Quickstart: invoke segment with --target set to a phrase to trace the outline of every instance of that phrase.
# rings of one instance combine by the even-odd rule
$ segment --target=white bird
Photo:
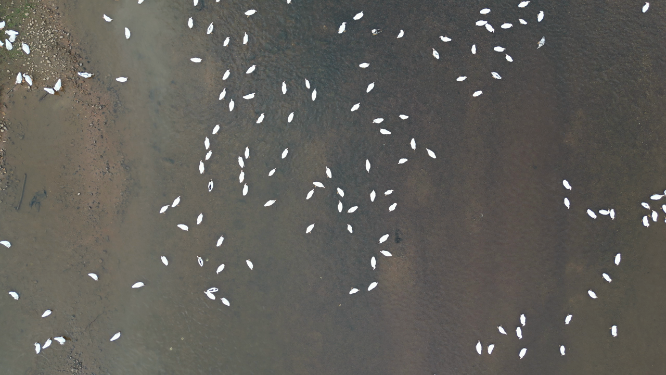
[[[641,206],[649,210],[651,210],[651,208],[648,203],[644,202],[643,203],[642,201]]]
[[[346,22],[341,22],[343,23],[339,26],[338,33],[341,34],[344,32],[345,32],[346,24]]]
[[[382,118],[376,118],[373,120],[373,124],[374,123],[378,124],[383,122],[385,120]]]
[[[356,103],[358,104],[353,105],[351,109],[352,112],[358,110],[360,106],[360,103]]]
[[[412,138],[410,142],[410,145],[413,150],[416,150],[416,143],[414,138]]]
[[[129,39],[131,34],[129,29],[126,26],[125,29],[125,35],[126,39]]]
[[[477,91],[473,93],[473,97],[477,97],[481,95],[482,95],[483,92],[480,90],[478,91]]]
[[[611,209],[610,212],[610,216],[613,221],[615,217],[615,213],[614,209]]]
[[[403,120],[405,120],[409,118],[409,116],[402,114],[400,114],[399,117]]]
[[[649,2],[646,2],[642,8],[642,12],[645,13],[648,11],[649,7]]]
[[[617,326],[615,325],[614,324],[611,328],[611,333],[613,337],[617,337]]]
[[[482,353],[482,345],[480,341],[478,341],[476,345],[476,350],[479,355],[483,354]]]
[[[520,319],[521,325],[524,326],[525,326],[526,322],[526,318],[524,314],[521,314]]]
[[[490,13],[491,11],[491,10],[487,8],[483,8],[485,9],[480,10],[480,14],[484,15]]]
[[[195,7],[198,5],[198,1],[200,0],[193,0],[193,3]],[[139,0],[142,1],[144,0]]]
[[[112,20],[112,18],[111,18],[105,14],[103,14],[103,19],[107,22],[111,22]]]
[[[315,187],[324,188],[326,187],[320,182],[313,182],[313,184]]]
[[[519,339],[522,339],[522,331],[520,327],[517,327],[516,330],[516,334]]]
[[[488,344],[487,351],[489,355],[492,354],[493,350],[495,345],[494,344],[490,344],[489,346]]]
[[[522,348],[519,353],[519,359],[522,359],[525,355],[527,351],[527,349],[526,348]]]
[[[230,112],[233,111],[235,104],[233,99],[231,99],[229,103],[229,110]]]
[[[518,6],[519,8],[523,8],[527,6],[530,2],[531,1],[524,1],[520,2]]]
[[[282,91],[283,95],[286,94],[287,90],[287,86],[285,81],[283,81],[282,86]]]
[[[494,28],[489,23],[485,24],[485,26],[486,30],[492,33],[494,33]]]
[[[144,286],[144,283],[142,282],[138,282],[134,284],[130,287],[135,289],[140,288]]]
[[[393,190],[388,190],[384,192],[385,196],[387,196],[391,194],[392,194]]]
[[[616,266],[620,266],[619,265],[621,261],[621,254],[619,253],[617,254],[616,255],[614,261],[616,265]]]
[[[62,337],[54,337],[54,340],[58,342],[60,345],[64,345],[64,344],[66,340]]]
[[[350,208],[349,208],[347,212],[347,213],[351,213],[355,212],[358,208],[358,206],[354,206]]]
[[[257,11],[253,9],[251,9],[247,11],[246,10],[245,15],[248,17],[255,14]]]
[[[651,216],[651,217],[654,223],[655,221],[656,223],[658,216],[657,212],[653,210]]]
[[[16,77],[15,84],[17,85],[21,84],[23,80],[23,76],[21,72],[19,72]]]
[[[203,219],[203,213],[200,213],[198,216],[196,221],[197,225],[200,225]],[[209,190],[210,192],[210,189]]]
[[[397,38],[402,38],[404,35],[404,30],[400,30],[399,34],[398,34]]]
[[[282,152],[281,158],[284,159],[285,159],[288,154],[288,148],[284,148],[286,149]]]
[[[7,39],[5,39],[5,45],[7,50],[12,50],[13,48],[12,43]]]
[[[478,26],[483,26],[487,24],[487,21],[483,20],[480,20],[476,22],[475,25]]]
[[[50,338],[48,339],[47,339],[42,347],[42,349],[48,348],[51,344],[52,342]]]
[[[244,156],[246,160],[249,159],[250,155],[250,151],[249,147],[246,146],[246,148],[244,152]]]
[[[175,201],[173,201],[171,206],[172,208],[177,206],[180,202],[181,199],[179,195],[178,197],[173,200]]]
[[[389,234],[386,234],[381,237],[380,236],[379,243],[380,244],[384,242],[389,238]]]
[[[264,113],[261,113],[259,117],[256,122],[258,124],[262,122],[263,122],[264,117]]]
[[[255,71],[256,67],[256,65],[253,65],[247,69],[246,74],[250,74]]]
[[[159,212],[161,214],[162,214],[167,211],[167,210],[170,206],[168,205],[166,205],[162,207],[161,208]]]
[[[352,288],[349,293],[350,295],[353,294],[357,293],[359,290],[355,288]]]
[[[399,158],[398,164],[403,164],[407,162],[409,160],[406,158],[401,158],[400,160]]]
[[[11,290],[8,294],[13,298],[16,300],[20,299],[19,298],[19,294],[16,292],[12,291]]]
[[[505,48],[500,46],[496,46],[492,49],[494,49],[494,51],[499,52],[504,52],[505,50]]]
[[[342,202],[340,201],[339,200],[338,207],[338,211],[341,212],[342,212],[343,206]]]
[[[277,201],[275,200],[271,200],[267,201],[264,205],[266,207],[268,207],[272,205]]]
[[[26,54],[30,54],[30,50],[29,46],[25,43],[22,43],[22,49]]]
[[[362,11],[358,13],[353,17],[353,20],[359,20],[363,17],[363,13]]]
[[[342,197],[344,197],[344,191],[340,188],[338,186],[337,190],[337,194],[341,196]]]
[[[315,225],[314,223],[310,225],[306,228],[306,234],[311,232],[313,229]]]
[[[427,148],[426,149],[426,150],[429,156],[434,159],[436,158],[436,154],[431,150]]]
[[[317,91],[318,90],[314,89],[311,95],[312,102],[313,101],[315,101],[317,96]]]
[[[205,166],[202,160],[200,160],[199,168],[200,174],[203,174],[205,170]]]
[[[385,256],[387,257],[391,257],[392,255],[391,253],[385,250],[381,250],[380,253]]]
[[[545,37],[546,36],[542,37],[540,41],[538,43],[537,49],[541,48],[545,43]]]
[[[273,176],[276,170],[276,168],[275,168],[271,170],[270,170],[268,174],[268,176]]]
[[[241,170],[240,174],[239,175],[239,183],[242,183],[244,180],[244,171]]]
[[[110,340],[110,341],[114,341],[118,339],[119,337],[120,339],[121,333],[122,332],[118,332],[112,336]]]
[[[444,42],[450,42],[452,39],[446,36],[440,36],[440,39]]]
[[[216,269],[216,274],[218,274],[223,271],[223,270],[225,266],[226,265],[222,264]]]
[[[502,334],[506,335],[507,334],[503,327],[501,326],[499,326],[497,327],[499,332]]]
[[[588,290],[588,294],[592,299],[596,299],[598,298],[595,292],[591,290]]]
[[[649,220],[647,216],[643,216],[642,222],[645,227],[649,227],[650,223],[649,225]]]
[[[519,19],[519,22],[523,25],[527,25],[527,22],[523,19]]]
[[[207,35],[211,34],[213,31],[214,27],[213,22],[211,22],[207,29]]]
[[[495,79],[502,79],[502,77],[496,72],[491,72],[492,77]]]
[[[606,216],[610,214],[610,211],[609,210],[601,209],[599,210],[599,214]]]
[[[208,150],[210,146],[210,141],[208,137],[205,137],[204,144],[206,150]]]
[[[563,357],[565,354],[565,347],[562,345],[560,345],[560,352]]]
[[[373,89],[375,85],[373,81],[372,83],[371,83],[367,86],[366,93],[369,93]]]
[[[220,94],[218,98],[219,101],[220,99],[220,101],[224,99],[226,95],[226,88],[224,88],[222,92]]]
[[[41,347],[39,343],[34,343],[35,350],[36,354],[39,354],[41,350]]]
[[[373,255],[373,257],[371,257],[371,265],[373,269],[373,271],[376,267],[376,259]]]
[[[570,203],[569,199],[565,197],[564,200],[564,204],[567,208],[568,210],[570,207]]]
[[[364,69],[368,67],[369,67],[370,64],[368,63],[363,63],[359,64],[359,67]]]
[[[58,80],[54,86],[54,91],[60,91],[61,87],[62,87],[62,83],[61,79],[58,79]]]
[[[248,43],[249,37],[247,33],[245,31],[243,39],[243,44],[246,45]]]
[[[86,72],[78,72],[77,74],[83,78],[90,78],[94,75],[93,74]]]
[[[224,40],[223,45],[224,47],[228,46],[230,39],[230,37],[228,37]]]
[[[313,189],[309,191],[306,197],[306,200],[309,200],[313,195],[315,190]]]
[[[195,63],[199,63],[203,60],[200,58],[198,58],[194,57],[196,58],[191,58],[190,60]]]
[[[505,54],[505,57],[508,62],[513,62],[513,60],[511,56],[507,54]]]
[[[390,207],[389,205],[389,212],[390,212],[394,211],[397,205],[397,203],[393,203]]]
[[[238,158],[238,163],[240,167],[240,168],[244,168],[244,161],[242,157],[240,155]]]
[[[377,282],[373,282],[369,285],[368,290],[369,291],[370,291],[374,289],[378,284]]]
[[[288,116],[288,123],[291,123],[294,117],[294,112],[291,112]]]
[[[471,52],[472,54],[476,54],[476,46],[474,43],[471,48]]]
[[[29,86],[32,86],[33,84],[32,78],[27,74],[24,74],[23,76],[24,80],[28,83]]]
[[[246,196],[248,192],[249,188],[247,184],[244,184],[244,186],[242,192],[243,196]]]
[[[505,23],[501,25],[501,28],[504,29],[508,29],[512,27],[513,25],[510,23]]]
[[[305,80],[305,85],[307,89],[310,89],[310,83],[306,78]]]
[[[190,17],[187,22],[187,26],[191,29],[193,28],[193,19],[194,18]]]
[[[543,20],[544,16],[544,12],[542,11],[540,11],[537,16],[537,21],[540,22]]]
[[[366,164],[365,162],[366,170],[368,172],[368,174],[371,168],[371,164],[367,158],[366,160]]]
[[[467,79],[467,77],[465,76],[459,76],[456,80],[456,81],[461,82]]]
[[[255,97],[255,93],[250,93],[252,94],[248,94],[244,96],[243,95],[243,99],[249,100],[254,98]]]
[[[376,194],[374,190],[372,192],[371,190],[370,197],[371,202],[374,202]]]
[[[178,224],[177,227],[182,230],[184,231],[188,231],[188,226],[184,224]]]
[[[50,310],[45,310],[41,317],[43,318],[48,316],[51,315],[52,311]]]
[[[247,265],[250,270],[253,270],[253,262],[252,264],[251,260],[247,259],[246,262]]]
[[[438,59],[440,58],[439,54],[433,47],[432,49],[432,53],[435,58]]]
[[[570,314],[566,316],[565,319],[565,324],[567,325],[571,322],[572,316],[571,314]]]
[[[116,80],[117,81],[122,83],[127,82],[128,78],[126,77],[117,77]]]
[[[161,260],[164,265],[167,266],[168,266],[168,260],[165,256],[161,256]]]
[[[392,133],[389,130],[385,129],[380,129],[380,133],[384,135],[389,135]]]
[[[222,297],[221,300],[222,303],[227,306],[230,306],[230,303],[226,298]]]
[[[595,213],[590,208],[589,210],[588,208],[587,213],[592,219],[596,219],[597,217]]]
[[[326,166],[325,168],[325,172],[328,178],[332,178],[332,173],[330,169]]]
[[[97,281],[98,279],[98,275],[94,273],[90,273],[87,275],[93,279],[93,280]]]
[[[604,273],[602,273],[602,277],[608,282],[610,283],[612,280],[608,274]]]
[[[353,229],[351,225],[349,223],[347,226],[347,231],[348,229],[349,233],[353,233]]]
[[[211,292],[209,290],[205,290],[207,291],[204,291],[204,293],[209,299],[214,300],[216,299],[215,295]]]
[[[201,266],[199,267],[203,267],[204,263],[203,259],[199,256],[197,256],[197,263]]]

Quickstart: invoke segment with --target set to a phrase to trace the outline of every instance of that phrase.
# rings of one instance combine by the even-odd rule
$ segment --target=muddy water
[[[0,318],[7,331],[0,340],[3,366],[13,373],[41,373],[65,358],[84,373],[106,374],[259,373],[335,374],[472,373],[664,373],[663,274],[662,223],[643,228],[641,201],[666,188],[663,139],[664,49],[657,41],[664,27],[658,7],[643,15],[638,6],[623,4],[532,4],[523,10],[501,4],[364,3],[202,2],[196,9],[190,2],[105,2],[74,1],[62,6],[90,59],[86,67],[118,103],[108,110],[111,121],[81,133],[88,121],[69,111],[76,98],[71,91],[55,98],[16,94],[11,104],[18,128],[6,150],[18,178],[3,203],[0,229],[15,246],[3,252],[2,288],[21,292],[21,300],[1,299]],[[31,343],[62,334],[71,340],[35,355]],[[494,9],[486,18],[496,27],[495,35],[473,25],[484,6]],[[244,171],[250,193],[243,197],[237,158],[250,148]],[[202,176],[198,170],[206,135],[214,152]],[[584,211],[611,207],[618,212],[614,221],[602,216],[593,221]],[[492,356],[475,354],[476,340],[496,345]],[[29,174],[21,210],[15,210],[21,188],[21,172]],[[521,341],[513,334],[521,312],[528,316]],[[157,211],[180,195],[181,204],[161,216]],[[491,50],[496,44],[506,47],[513,64]],[[303,83],[306,77],[319,94],[313,103]],[[205,298],[204,289],[219,287],[216,302]],[[85,152],[67,152],[84,139],[90,145]],[[306,201],[313,180],[326,184]],[[498,29],[506,19],[516,24],[509,32]],[[575,186],[570,193],[560,185],[564,177]],[[543,24],[535,23],[540,8],[547,12]],[[620,336],[612,339],[608,327],[617,324]],[[536,51],[536,42],[545,34],[547,46]],[[252,7],[260,11],[249,19],[241,14]],[[618,268],[611,261],[620,251],[624,260]],[[350,20],[360,9],[366,13],[360,22]],[[47,307],[55,311],[50,318],[38,318]],[[347,20],[347,32],[338,36],[337,27]],[[204,33],[209,22],[216,22],[212,36]],[[569,327],[562,324],[567,313],[575,315]],[[437,39],[440,34],[455,39],[447,45]],[[129,286],[142,280],[147,286],[136,291]],[[279,92],[282,80],[290,87],[286,96]],[[566,195],[573,203],[570,211],[561,204]],[[101,13],[112,15],[113,23],[101,22]],[[244,31],[251,36],[247,46],[240,44]],[[495,326],[503,325],[510,334],[502,337]],[[436,160],[426,156],[425,147],[437,152]],[[490,79],[490,71],[500,72],[502,81]],[[126,26],[132,30],[130,41],[122,38]],[[389,242],[376,244],[382,234],[390,234]],[[116,342],[107,341],[118,330],[123,336]],[[116,76],[129,76],[127,84],[116,83]],[[370,268],[370,257],[378,257],[377,270]],[[601,278],[602,271],[612,275],[611,285]],[[590,300],[586,290],[593,289],[600,299]],[[192,31],[185,24],[190,15],[196,22]],[[175,228],[180,222],[189,225],[188,233]],[[87,278],[87,272],[99,274],[98,283]],[[202,64],[191,64],[189,57],[203,57]],[[566,345],[568,354],[561,358],[558,345]],[[528,348],[527,356],[519,361],[518,350]],[[380,283],[374,291],[365,292],[372,281]],[[431,56],[432,46],[440,52],[440,61]],[[369,82],[377,84],[370,94],[364,92]],[[217,135],[210,134],[215,123],[222,127]],[[325,166],[332,169],[333,179],[325,177]],[[223,87],[228,97],[216,100]],[[113,161],[107,170],[102,155]],[[352,286],[362,291],[349,297]],[[348,109],[360,101],[359,112]],[[241,99],[256,91],[254,100]],[[476,42],[478,54],[468,52]],[[394,38],[404,28],[405,38]]]

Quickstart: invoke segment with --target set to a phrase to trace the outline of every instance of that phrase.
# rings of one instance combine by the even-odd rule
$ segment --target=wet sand
[[[0,321],[7,329],[0,341],[0,365],[12,373],[70,372],[92,374],[224,373],[421,374],[482,373],[546,374],[661,373],[665,372],[661,292],[664,287],[661,222],[644,229],[639,220],[648,212],[638,204],[664,188],[663,66],[666,49],[657,42],[664,25],[658,7],[643,16],[635,5],[559,4],[545,9],[546,22],[509,34],[492,35],[481,28],[471,28],[479,10],[466,4],[357,3],[257,3],[263,18],[239,16],[248,3],[159,3],[95,1],[47,2],[53,27],[69,38],[61,50],[63,93],[46,97],[41,89],[3,86],[6,189],[0,192],[0,236],[14,245],[1,253],[0,285],[21,294],[20,301],[0,297]],[[244,169],[251,192],[243,198],[236,159],[248,145],[252,153]],[[205,135],[211,138],[213,156],[202,177],[197,170]],[[34,354],[32,343],[63,334],[69,341]],[[496,20],[517,17],[514,5],[489,5]],[[614,207],[619,217],[590,219],[584,210]],[[515,62],[510,65],[490,49],[498,43],[510,50]],[[473,351],[477,340],[497,344],[491,356]],[[361,206],[355,215],[336,212],[337,201]],[[521,312],[528,316],[521,341],[514,334]],[[158,209],[181,195],[181,205],[159,216]],[[201,291],[213,286],[220,288],[217,301],[208,300]],[[314,103],[302,83],[306,77],[319,92]],[[312,180],[327,184],[305,202]],[[28,177],[21,209],[17,210],[24,172]],[[78,68],[95,73],[95,79],[76,78]],[[449,46],[436,39],[441,33],[457,37]],[[352,24],[349,17],[362,9],[367,16]],[[548,35],[545,49],[534,48],[541,35]],[[335,33],[342,20],[349,21],[345,35]],[[278,92],[281,81],[288,80],[289,96]],[[245,102],[240,95],[256,91],[259,98]],[[215,20],[215,33],[206,37],[204,27]],[[501,71],[502,81],[490,81],[489,71]],[[216,99],[223,86],[230,94],[222,103]],[[249,46],[239,44],[245,30],[251,35]],[[248,78],[243,72],[254,63],[259,69]],[[229,82],[220,83],[225,69],[233,70]],[[611,261],[618,251],[624,259],[618,268]],[[565,195],[573,202],[571,211],[561,205]],[[610,337],[609,327],[619,326],[619,338]],[[133,31],[129,41],[121,35],[125,25]],[[570,193],[560,183],[566,177],[574,187]],[[378,237],[390,233],[389,242],[377,246]],[[113,14],[113,23],[102,22],[101,13]],[[440,50],[441,61],[429,55],[433,46]],[[221,234],[226,237],[222,248],[212,246]],[[129,288],[136,280],[147,283],[141,290]],[[50,318],[38,318],[47,307],[55,312]],[[185,28],[189,16],[196,18],[194,30]],[[220,47],[227,34],[233,36],[230,47]],[[472,42],[482,52],[470,60]],[[123,333],[118,342],[107,341],[117,330]],[[366,31],[375,26],[384,30],[376,37]],[[369,268],[372,255],[378,257],[377,271]],[[586,290],[595,289],[600,299],[590,300]],[[365,159],[372,160],[372,173],[363,170]],[[612,275],[611,285],[601,279],[601,271]],[[236,110],[228,112],[228,98],[236,100]],[[187,61],[196,55],[205,59],[201,65]],[[356,102],[363,102],[360,112],[348,112]],[[379,135],[380,126],[392,130],[392,136]],[[425,155],[425,146],[437,153],[436,160]],[[212,193],[205,191],[210,177],[216,184]],[[205,214],[201,227],[193,223],[200,212]],[[161,254],[170,258],[168,268],[159,263]],[[222,128],[217,137],[209,134],[216,123]],[[517,359],[521,347],[529,348],[525,359]],[[177,229],[178,222],[190,225],[189,233]],[[379,194],[374,204],[367,197],[372,189]],[[85,275],[91,271],[101,276],[97,283]],[[380,282],[376,290],[365,292],[371,281]],[[567,356],[560,357],[558,345],[567,345]],[[334,179],[325,178],[324,167],[332,168]],[[373,80],[377,85],[370,95],[364,89]],[[377,254],[381,248],[392,252],[390,259]],[[116,76],[130,76],[128,83],[116,83]],[[334,194],[337,186],[345,190],[344,200]],[[361,61],[372,62],[368,70],[357,68]],[[220,275],[213,272],[221,262],[227,266]],[[574,316],[570,326],[562,323],[569,312]],[[263,208],[267,199],[278,199],[273,207]],[[295,121],[287,126],[286,117],[294,110]],[[219,303],[222,295],[231,301],[230,308]],[[245,259],[253,259],[254,271],[245,267]],[[316,223],[312,234],[303,235],[310,223]],[[502,325],[510,335],[499,335],[496,326]],[[470,97],[476,89],[484,89],[481,98]],[[468,75],[467,83],[454,82],[462,74]],[[405,39],[393,37],[404,27]],[[407,145],[415,137],[417,152]],[[264,124],[254,122],[265,111]],[[288,146],[288,159],[278,156]],[[362,291],[348,296],[351,286]]]

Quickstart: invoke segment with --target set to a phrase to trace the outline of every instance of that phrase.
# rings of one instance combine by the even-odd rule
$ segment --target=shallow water
[[[119,165],[130,177],[122,181],[75,168],[74,162],[97,157],[95,153],[68,155],[68,143],[97,133],[80,134],[74,129],[82,120],[68,113],[65,97],[15,96],[17,131],[7,148],[7,163],[29,175],[22,209],[14,210],[22,184],[17,182],[0,212],[2,236],[14,244],[2,254],[2,288],[21,292],[20,301],[0,298],[0,320],[8,329],[0,340],[3,367],[14,373],[46,373],[57,357],[76,357],[94,374],[273,373],[320,374],[583,373],[664,373],[665,324],[661,318],[664,281],[661,222],[644,229],[639,220],[648,212],[638,204],[666,187],[662,123],[666,50],[658,37],[664,30],[662,11],[657,7],[642,15],[639,4],[591,3],[530,4],[525,10],[501,3],[364,2],[202,2],[197,9],[189,2],[69,2],[62,11],[79,22],[72,31],[90,54],[88,67],[118,100],[111,122],[96,127],[118,141],[107,146],[122,155]],[[72,340],[34,355],[32,343],[61,334]],[[250,148],[244,171],[250,194],[242,197],[237,158]],[[214,153],[202,176],[197,169],[208,136]],[[584,211],[615,207],[617,218],[590,219]],[[521,341],[514,334],[521,312],[528,316]],[[162,216],[157,211],[178,195],[183,201]],[[473,23],[486,18],[496,27],[495,35]],[[305,201],[313,180],[327,185]],[[491,50],[496,44],[506,47],[514,62]],[[38,207],[26,204],[42,190],[48,191]],[[306,77],[318,93],[314,103],[303,84]],[[216,302],[205,298],[204,289],[219,287]],[[498,26],[510,18],[515,26],[506,32]],[[478,339],[485,345],[482,357],[473,350]],[[249,19],[241,13],[253,7],[260,11]],[[613,339],[608,328],[617,323],[620,335]],[[113,23],[103,23],[100,13],[113,14]],[[485,18],[477,13],[484,6],[494,10]],[[536,12],[545,10],[545,21],[537,25]],[[55,312],[50,318],[38,318],[47,307]],[[619,251],[623,259],[619,268],[611,262]],[[133,31],[129,41],[122,37],[125,25]],[[147,284],[142,290],[129,288],[137,280]],[[131,77],[124,85],[114,81],[117,75]],[[574,185],[571,193],[562,187],[562,178]],[[500,336],[495,326],[502,324],[510,335]],[[566,195],[573,203],[570,211],[561,204]],[[96,201],[120,203],[94,209]],[[537,51],[536,42],[545,34],[546,45]],[[361,9],[366,14],[361,21],[350,20]],[[212,35],[204,34],[210,21],[216,22]],[[247,46],[240,44],[244,31],[251,36]],[[496,345],[491,357],[485,353],[488,342]],[[336,34],[342,21],[347,21],[347,32]],[[439,34],[453,37],[452,43],[441,43]],[[210,194],[205,187],[212,177],[216,186]],[[376,244],[384,233],[392,235],[385,244]],[[107,341],[118,330],[123,336],[116,342]],[[601,278],[602,271],[612,275],[611,285]],[[593,289],[600,299],[590,300],[586,290]],[[282,80],[290,87],[286,96],[280,92]],[[181,222],[190,226],[188,233],[175,228]],[[219,249],[213,245],[222,234],[226,239]],[[529,348],[525,359],[517,359],[522,347]],[[202,64],[191,64],[189,57],[203,57]],[[377,270],[370,268],[370,257],[377,256]],[[503,80],[492,80],[489,72],[498,71]],[[189,16],[195,19],[195,29],[185,26]],[[87,272],[97,272],[99,282],[87,278]],[[568,313],[574,315],[571,325],[562,324]],[[345,212],[353,204],[360,207],[354,215]],[[227,110],[230,97],[237,104],[233,112]],[[170,260],[167,268],[158,260],[162,254]],[[374,291],[365,291],[372,281],[380,283]],[[560,344],[567,346],[567,356],[559,356]],[[254,123],[261,112],[267,114],[262,124]],[[257,64],[257,71],[246,76],[247,67]],[[344,199],[335,194],[336,186],[345,190]],[[197,214],[204,213],[203,224],[195,225]],[[215,123],[222,127],[217,135],[210,134]],[[426,147],[436,152],[436,160],[427,156]],[[226,100],[216,99],[226,86]],[[241,97],[256,91],[253,101]],[[433,46],[442,59],[431,57]],[[468,50],[476,42],[477,56]],[[197,255],[207,261],[199,268]],[[360,101],[358,112],[348,110]],[[416,138],[416,152],[408,146]],[[384,30],[374,37],[371,28]],[[404,28],[405,38],[394,38]]]

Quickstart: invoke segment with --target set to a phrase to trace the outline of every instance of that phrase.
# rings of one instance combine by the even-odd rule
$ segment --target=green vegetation
[[[15,30],[19,32],[19,35],[16,41],[20,40],[22,31],[21,28],[22,23],[32,12],[34,8],[34,3],[30,0],[14,0],[14,4],[6,7],[0,8],[0,21],[5,21],[6,23],[4,30]],[[3,51],[0,55],[0,62],[4,62],[8,60],[13,60],[23,55],[20,43],[13,43],[13,49],[10,51]],[[4,41],[8,36],[2,32],[2,40]]]

